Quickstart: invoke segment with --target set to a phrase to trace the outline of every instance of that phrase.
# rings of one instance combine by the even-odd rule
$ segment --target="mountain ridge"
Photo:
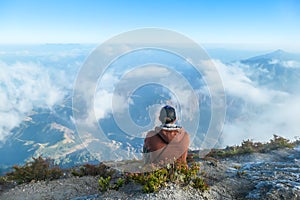
[[[284,61],[291,60],[295,60],[300,61],[300,54],[292,53],[287,52],[281,49],[277,49],[277,50],[269,52],[269,53],[264,54],[252,57],[245,59],[241,60],[244,62],[252,62],[257,61],[263,59],[263,60],[267,60],[278,59]]]

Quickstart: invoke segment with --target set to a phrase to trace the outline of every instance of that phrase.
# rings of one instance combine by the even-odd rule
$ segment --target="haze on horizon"
[[[132,1],[128,2],[120,1],[111,1],[107,2],[99,1],[50,1],[51,0],[41,2],[32,0],[27,1],[13,0],[0,2],[0,23],[1,31],[0,44],[26,44],[61,43],[94,43],[98,44],[120,33],[139,28],[154,27],[173,30],[181,33],[201,44],[207,44],[214,47],[223,48],[266,50],[282,49],[293,52],[299,52],[300,40],[300,2],[295,0],[255,1],[240,2],[232,1],[192,1],[187,2],[157,1]]]

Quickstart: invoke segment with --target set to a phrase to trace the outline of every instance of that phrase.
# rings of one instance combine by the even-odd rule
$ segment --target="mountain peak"
[[[261,62],[263,60],[279,60],[283,61],[296,60],[300,60],[300,55],[290,53],[285,51],[281,49],[278,49],[269,53],[257,56],[244,60],[244,62]]]
[[[289,53],[284,51],[285,50],[279,49],[276,50],[268,54],[265,54],[270,56],[273,57],[281,57],[287,55],[289,55]]]
[[[282,60],[281,59],[285,60],[286,58],[291,56],[291,54],[281,49],[278,49],[274,51],[263,55],[262,56],[258,56],[260,57],[263,58],[261,57],[268,59],[278,59]]]
[[[287,53],[285,51],[281,49],[278,49],[274,51],[270,54],[282,54]]]

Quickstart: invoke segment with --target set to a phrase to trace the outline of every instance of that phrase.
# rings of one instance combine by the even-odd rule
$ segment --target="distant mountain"
[[[244,62],[261,62],[263,60],[269,61],[270,60],[274,60],[289,61],[289,60],[296,61],[300,61],[300,55],[286,52],[283,50],[279,49],[277,50],[267,54],[257,56],[244,60]]]
[[[255,82],[261,86],[265,86],[270,89],[274,89],[293,93],[295,89],[296,83],[298,83],[300,79],[300,55],[296,54],[289,53],[282,50],[277,50],[268,54],[258,56],[247,59],[240,61],[247,66],[241,66],[251,80]]]

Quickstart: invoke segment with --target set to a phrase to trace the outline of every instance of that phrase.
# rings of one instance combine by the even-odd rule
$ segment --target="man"
[[[186,159],[190,140],[189,135],[183,128],[175,124],[176,120],[176,113],[174,108],[170,106],[164,106],[160,112],[159,120],[161,121],[162,125],[147,133],[147,135],[144,141],[144,153],[146,158],[145,163],[163,164],[172,163],[176,161],[181,164],[187,165]]]

